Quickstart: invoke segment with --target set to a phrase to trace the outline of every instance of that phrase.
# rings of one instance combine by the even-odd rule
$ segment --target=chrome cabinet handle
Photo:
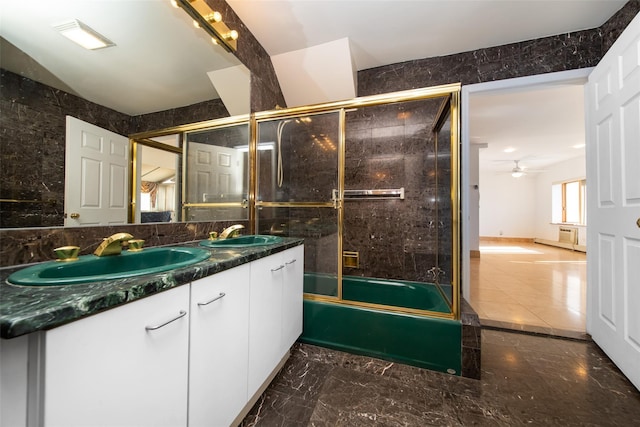
[[[290,265],[295,263],[297,260],[298,259],[294,259],[288,262],[285,262],[286,265]]]
[[[284,268],[285,267],[284,265],[280,265],[280,266],[274,269],[271,269],[272,272],[275,272],[280,270]]]
[[[226,294],[222,292],[220,292],[218,296],[214,298],[207,302],[200,303],[199,301],[198,306],[205,306],[210,304],[224,297],[225,297]]]
[[[187,314],[187,312],[181,309],[178,316],[159,325],[153,326],[146,326],[145,328],[147,331],[156,330],[161,328],[183,317]]]

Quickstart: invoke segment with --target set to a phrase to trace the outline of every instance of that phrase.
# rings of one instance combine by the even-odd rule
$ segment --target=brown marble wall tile
[[[237,51],[233,54],[251,71],[251,111],[253,112],[273,109],[278,105],[282,107],[287,107],[269,55],[229,5],[223,0],[206,0],[213,10],[221,11],[224,22],[231,28],[239,32]]]
[[[481,379],[481,352],[482,336],[481,331],[482,329],[478,315],[467,301],[462,298],[461,305],[462,341],[462,376],[468,378]]]
[[[0,129],[0,164],[2,168],[2,179],[0,183],[0,199],[36,200],[41,202],[21,203],[0,203],[0,227],[58,226],[63,224],[66,116],[70,115],[117,133],[127,135],[129,131],[129,116],[90,102],[71,94],[39,83],[5,70],[0,70]]]
[[[188,106],[141,115],[131,117],[130,133],[135,133],[161,129],[174,126],[193,123],[220,118],[229,117],[230,115],[221,99],[213,99]]]
[[[622,8],[601,26],[599,28],[602,38],[602,56],[606,53],[617,39],[622,32],[638,13],[640,13],[640,0],[629,0]]]
[[[360,252],[360,265],[359,269],[345,268],[342,274],[405,280],[451,283],[451,266],[438,265],[438,254],[448,249],[444,240],[440,234],[445,231],[445,218],[439,219],[450,211],[450,204],[441,198],[439,194],[448,194],[450,181],[448,161],[450,149],[447,144],[441,144],[436,150],[435,137],[431,130],[442,99],[435,99],[363,108],[347,113],[346,136],[345,189],[382,189],[405,188],[405,200],[345,200],[344,250]],[[450,273],[436,277],[433,273],[439,269]]]
[[[561,71],[595,66],[601,58],[601,37],[598,29],[593,29],[534,40],[438,57],[415,60],[364,70],[358,72],[358,96],[370,95],[458,82],[469,84]]]

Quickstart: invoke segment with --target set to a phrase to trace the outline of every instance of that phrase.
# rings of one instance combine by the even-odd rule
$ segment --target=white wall
[[[498,173],[491,171],[480,171],[479,199],[479,229],[481,237],[517,237],[530,238],[534,237],[535,228],[536,202],[535,192],[536,190],[535,179],[528,175],[517,179],[506,173]]]
[[[550,240],[557,240],[558,236],[558,225],[551,225],[551,188],[553,184],[565,181],[583,179],[586,177],[586,163],[583,151],[581,156],[546,167],[546,172],[539,173],[536,179],[536,197],[535,233],[534,237]],[[586,245],[586,231],[584,227],[579,227],[579,244]]]
[[[551,225],[551,186],[555,183],[577,179],[584,179],[586,175],[585,159],[583,155],[578,157],[546,167],[546,172],[534,174],[529,174],[517,179],[510,176],[511,174],[480,171],[479,234],[484,237],[511,237],[538,238],[557,241],[558,233],[558,225]],[[586,245],[586,227],[579,227],[579,244]]]

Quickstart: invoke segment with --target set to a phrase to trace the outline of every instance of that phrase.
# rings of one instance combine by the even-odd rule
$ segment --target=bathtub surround
[[[364,108],[347,113],[346,132],[345,189],[389,189],[405,187],[405,200],[345,200],[345,224],[343,250],[360,252],[360,268],[343,268],[343,274],[435,283],[451,283],[453,266],[450,257],[451,224],[450,179],[450,139],[442,138],[437,148],[432,128],[443,98]]]
[[[482,332],[482,328],[478,314],[465,299],[461,299],[461,306],[462,339],[461,346],[461,376],[468,378],[481,379],[481,366],[482,360],[481,356]]]

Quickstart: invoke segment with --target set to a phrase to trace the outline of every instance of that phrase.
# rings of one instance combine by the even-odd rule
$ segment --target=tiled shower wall
[[[416,281],[450,283],[452,270],[450,253],[451,247],[450,163],[451,159],[450,141],[446,140],[436,148],[436,139],[432,129],[443,98],[363,108],[347,113],[346,140],[345,189],[405,189],[405,199],[345,200],[343,250],[359,252],[360,268],[344,268],[342,274]]]

